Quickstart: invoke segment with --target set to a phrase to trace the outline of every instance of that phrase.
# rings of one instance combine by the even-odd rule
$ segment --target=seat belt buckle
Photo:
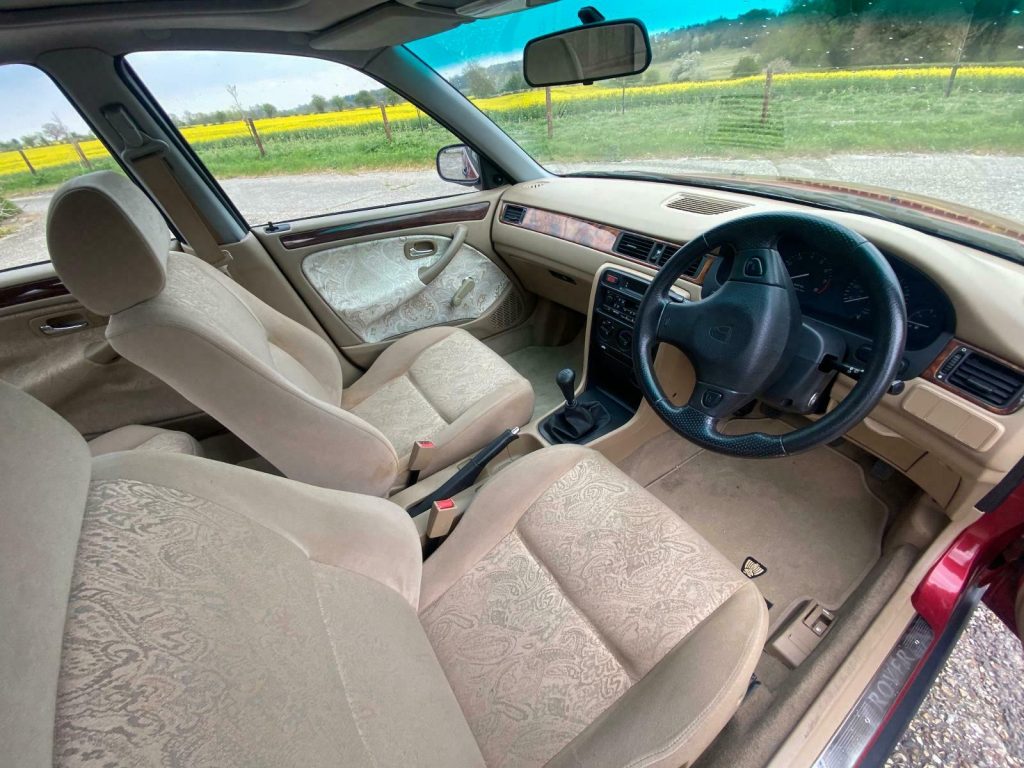
[[[421,471],[430,465],[432,458],[437,447],[433,441],[429,440],[419,440],[414,443],[411,453],[408,467],[410,472],[409,485],[414,485],[418,480]]]
[[[459,511],[456,503],[450,498],[436,500],[432,503],[427,528],[427,539],[434,539],[446,536],[450,533]]]

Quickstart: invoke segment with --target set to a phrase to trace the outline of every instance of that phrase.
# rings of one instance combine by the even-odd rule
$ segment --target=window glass
[[[49,260],[45,242],[45,218],[50,199],[56,187],[64,181],[93,170],[108,169],[121,170],[76,110],[48,77],[36,68],[25,65],[0,65],[0,102],[8,106],[0,110],[0,270]]]
[[[467,189],[441,180],[435,170],[436,151],[459,140],[404,99],[373,80],[343,65],[303,57],[257,53],[217,52],[143,52],[127,56],[129,64],[166,111],[183,135],[247,220],[252,224],[293,219],[462,193]]]
[[[772,189],[809,190],[922,211],[1024,241],[1024,57],[1024,16],[1019,3],[988,3],[972,0],[895,0],[843,2],[836,0],[725,0],[713,4],[636,0],[606,0],[598,6],[606,18],[639,17],[652,35],[653,63],[643,74],[587,84],[530,89],[522,75],[522,48],[530,38],[577,25],[579,4],[562,0],[523,12],[474,21],[407,46],[469,98],[537,160],[556,173],[654,173],[740,182]]]

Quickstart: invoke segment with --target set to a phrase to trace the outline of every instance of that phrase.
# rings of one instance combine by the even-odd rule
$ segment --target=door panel
[[[252,230],[347,358],[365,368],[398,336],[431,325],[457,325],[484,339],[520,324],[528,315],[527,297],[516,278],[491,247],[491,221],[502,190],[490,191],[290,222],[286,230],[267,232],[267,226]],[[447,246],[464,230],[465,243],[435,279],[425,269],[445,259]]]
[[[171,422],[197,413],[196,407],[151,375],[112,353],[104,338],[106,319],[89,312],[69,296],[48,264],[0,273],[0,378],[28,392],[55,410],[85,435],[90,436],[132,423],[155,424]]]
[[[302,263],[303,274],[343,322],[364,342],[378,342],[427,326],[468,322],[480,318],[511,290],[511,281],[494,263],[472,246],[455,242],[453,238],[434,235],[413,235],[374,240],[313,252]],[[440,267],[454,243],[458,250],[434,279],[424,282],[424,273],[432,267]]]

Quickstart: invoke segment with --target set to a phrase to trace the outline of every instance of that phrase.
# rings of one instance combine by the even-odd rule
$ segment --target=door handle
[[[465,242],[468,232],[466,225],[459,225],[455,230],[448,246],[440,258],[432,264],[421,268],[418,272],[418,276],[423,285],[428,285],[440,275],[460,250]]]
[[[38,330],[45,335],[52,336],[70,333],[86,328],[90,325],[89,321],[83,314],[72,314],[48,318],[38,326]]]
[[[405,257],[409,260],[416,260],[428,257],[434,255],[437,251],[437,247],[432,241],[426,240],[406,242],[404,249]]]

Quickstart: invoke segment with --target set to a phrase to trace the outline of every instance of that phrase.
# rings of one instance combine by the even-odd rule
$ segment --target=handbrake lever
[[[475,455],[448,480],[435,491],[406,508],[410,516],[415,517],[430,509],[434,501],[453,497],[458,493],[472,486],[475,482],[487,464],[519,437],[520,427],[513,427],[505,431]]]

